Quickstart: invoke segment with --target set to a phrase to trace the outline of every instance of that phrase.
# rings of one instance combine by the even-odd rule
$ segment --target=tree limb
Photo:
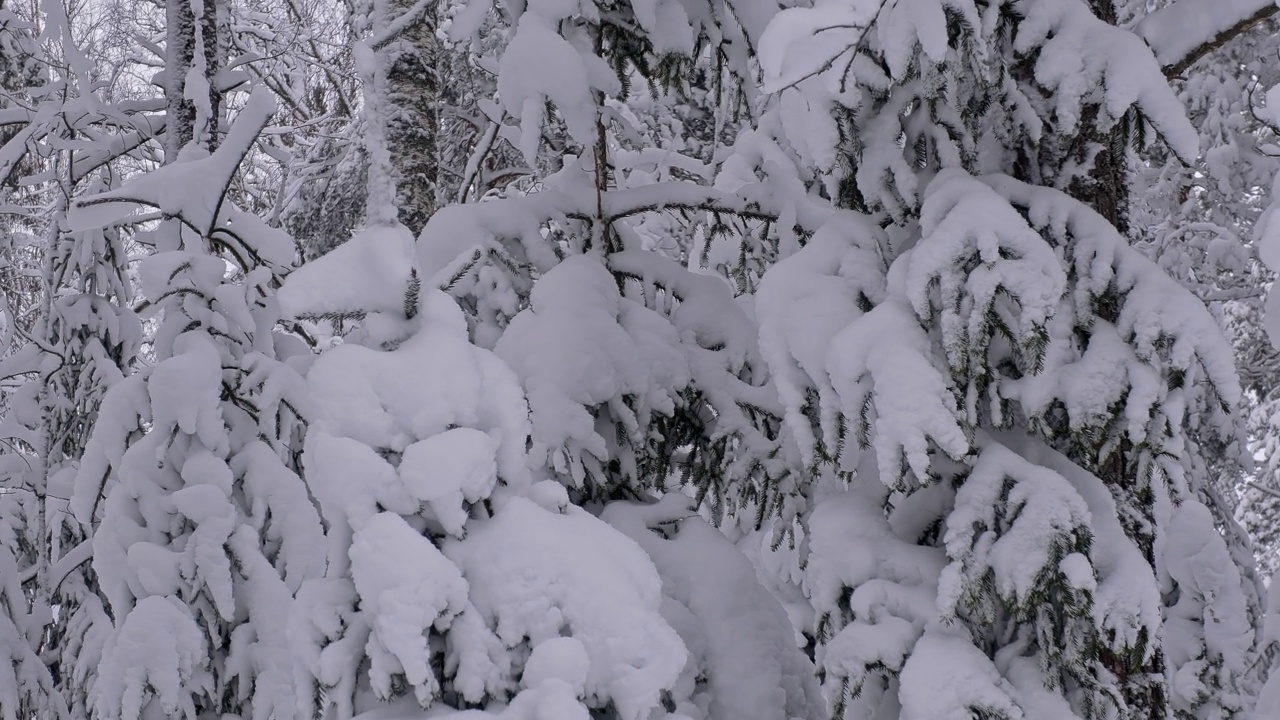
[[[1137,25],[1134,31],[1150,45],[1166,77],[1175,79],[1200,59],[1270,18],[1280,9],[1273,0],[1179,0],[1150,14]]]

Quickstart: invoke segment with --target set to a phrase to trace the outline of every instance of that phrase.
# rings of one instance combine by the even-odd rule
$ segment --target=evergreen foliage
[[[1276,210],[1267,210],[1275,113],[1260,99],[1273,71],[1250,58],[1275,42],[1270,26],[1167,35],[1171,16],[1206,0],[1180,0],[1161,10],[1102,0],[890,0],[884,3],[651,0],[488,2],[177,0],[96,19],[51,0],[29,19],[0,10],[4,305],[0,305],[0,717],[23,718],[666,720],[1226,720],[1280,709],[1274,627],[1251,551],[1269,558],[1275,372],[1263,301]]]

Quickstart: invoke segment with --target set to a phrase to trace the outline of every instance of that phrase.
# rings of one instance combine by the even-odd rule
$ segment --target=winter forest
[[[1280,215],[1280,7],[1268,0],[9,0],[0,3],[0,720],[1280,720],[1280,568],[1280,323]]]

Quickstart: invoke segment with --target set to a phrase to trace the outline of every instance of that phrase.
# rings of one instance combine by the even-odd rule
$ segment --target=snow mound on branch
[[[756,297],[760,352],[768,364],[785,411],[785,416],[806,461],[813,459],[819,439],[804,412],[812,391],[816,391],[822,445],[835,449],[839,408],[826,365],[828,351],[834,337],[867,308],[883,300],[885,283],[881,259],[870,248],[879,235],[870,224],[835,222],[825,223],[804,248],[770,268],[761,279]]]
[[[642,439],[651,413],[669,414],[675,410],[675,393],[689,381],[689,371],[674,327],[662,316],[619,294],[616,280],[600,262],[584,255],[568,258],[540,279],[531,293],[530,307],[514,317],[493,351],[522,377],[531,410],[535,458],[548,458],[555,471],[566,472],[580,485],[592,459],[599,464],[609,459],[609,439],[598,433],[592,408],[604,404],[632,438]]]
[[[817,661],[827,674],[826,686],[829,696],[842,693],[842,683],[847,680],[854,689],[864,687],[876,666],[892,672],[901,670],[922,632],[940,616],[937,605],[939,577],[948,560],[941,549],[917,545],[899,538],[880,509],[885,486],[871,479],[860,479],[851,487],[817,501],[810,520],[809,559],[803,582],[817,612],[838,616],[852,611],[854,619],[818,648]]]
[[[1024,16],[1015,39],[1015,51],[1023,53],[1040,48],[1035,67],[1035,79],[1054,99],[1053,113],[1064,132],[1073,130],[1081,120],[1082,110],[1088,104],[1099,103],[1104,113],[1103,125],[1117,121],[1132,107],[1136,107],[1149,119],[1171,149],[1185,162],[1193,162],[1199,151],[1199,134],[1188,118],[1184,107],[1165,77],[1150,47],[1131,31],[1110,25],[1097,17],[1086,3],[1079,0],[1023,0],[1016,5]]]
[[[498,475],[509,483],[522,483],[527,477],[524,448],[528,425],[523,394],[515,376],[499,358],[467,341],[465,323],[452,299],[437,290],[424,292],[423,326],[394,350],[385,352],[348,343],[331,350],[317,359],[306,378],[316,400],[316,418],[312,428],[330,435],[355,439],[371,448],[384,448],[400,453],[416,442],[457,427],[469,427],[487,433],[492,441]]]
[[[376,692],[381,697],[391,697],[392,677],[402,673],[415,690],[419,703],[425,708],[439,693],[438,681],[429,663],[428,633],[432,628],[443,629],[465,608],[468,588],[457,567],[440,553],[434,544],[393,513],[383,512],[368,520],[355,532],[350,550],[352,577],[364,611],[372,618],[372,630],[367,649],[371,661],[370,674]]]
[[[898,696],[902,704],[901,720],[970,720],[974,717],[995,717],[1020,720],[1025,716],[1013,697],[1017,692],[1000,674],[992,661],[967,638],[954,635],[945,630],[931,629],[922,634],[901,672]]]
[[[1043,569],[1054,566],[1050,553],[1062,553],[1088,536],[1091,517],[1086,502],[1067,480],[1052,470],[1031,463],[994,441],[984,447],[967,478],[956,493],[955,508],[947,519],[948,529],[944,539],[949,557],[953,558],[940,583],[939,607],[953,615],[960,603],[967,572],[969,585],[980,584],[989,571],[999,597],[1024,612],[1041,585]],[[1068,553],[1061,563],[1069,572],[1059,569],[1073,585],[1091,592],[1095,589],[1092,568],[1085,557]]]
[[[1203,696],[1209,692],[1213,674],[1218,672],[1243,673],[1254,639],[1238,568],[1215,525],[1209,509],[1196,499],[1187,499],[1173,512],[1158,540],[1165,568],[1178,589],[1177,602],[1166,611],[1164,647],[1170,670],[1172,705],[1191,711],[1204,701]],[[1239,706],[1244,698],[1219,696],[1215,701],[1227,707]]]
[[[662,693],[674,687],[689,657],[682,640],[660,614],[662,582],[647,554],[626,536],[579,508],[569,507],[563,515],[551,512],[524,498],[511,497],[491,519],[472,521],[467,538],[446,542],[443,552],[460,567],[471,589],[471,597],[480,616],[507,648],[527,644],[536,654],[541,644],[568,636],[580,643],[591,663],[583,685],[587,702],[598,707],[612,700],[622,720],[642,720],[660,705]],[[572,698],[572,687],[565,678],[545,676],[552,662],[539,662],[533,664],[534,678],[542,674],[540,689],[550,683],[562,683]],[[460,655],[487,652],[483,646],[460,648]]]
[[[668,601],[678,604],[681,612],[663,611],[680,632],[694,657],[691,670],[698,669],[706,678],[710,696],[706,716],[714,720],[817,720],[821,715],[822,704],[812,665],[797,647],[787,615],[777,600],[761,585],[747,557],[720,532],[691,512],[688,497],[673,492],[654,505],[614,503],[607,507],[602,517],[644,548],[658,569]],[[665,539],[657,532],[678,525]],[[675,624],[678,616],[689,618],[689,622]]]
[[[940,315],[942,346],[952,367],[958,368],[981,363],[981,357],[969,357],[970,352],[986,350],[985,336],[989,333],[989,314],[1000,293],[1017,299],[1018,325],[1009,329],[1025,344],[1055,311],[1066,284],[1066,276],[1053,249],[1003,197],[975,178],[960,170],[944,170],[927,187],[920,220],[921,240],[911,254],[905,277],[906,293],[918,316],[927,320]]]
[[[463,503],[476,503],[489,496],[498,480],[495,459],[496,444],[488,434],[472,428],[454,428],[410,445],[404,452],[398,469],[400,477],[410,495],[428,504],[447,532],[455,536],[460,536],[468,516]]]
[[[558,680],[568,684],[579,696],[584,694],[590,667],[590,658],[585,647],[578,639],[571,637],[551,638],[537,645],[533,650],[527,662],[520,682],[526,688],[538,686],[549,680]]]
[[[832,340],[826,364],[846,417],[857,423],[866,417],[875,430],[870,436],[883,482],[892,483],[908,469],[921,479],[929,477],[931,444],[955,459],[969,451],[969,441],[960,422],[961,417],[948,377],[934,364],[932,343],[912,309],[903,301],[891,298],[853,322]],[[895,261],[895,267],[910,261],[908,252]]]
[[[404,313],[407,292],[416,260],[416,248],[412,234],[402,225],[376,226],[365,229],[327,254],[296,269],[287,277],[277,296],[283,316],[292,318],[310,316],[340,315],[371,312]]]
[[[295,252],[292,240],[287,234],[236,208],[226,198],[233,176],[274,113],[276,106],[273,93],[263,85],[252,92],[216,151],[203,157],[194,157],[196,144],[187,146],[182,162],[175,162],[131,178],[122,187],[78,199],[66,216],[72,232],[105,227],[156,209],[165,216],[178,218],[198,237],[224,242],[242,252],[248,251],[269,266],[284,268],[292,263]],[[164,239],[160,250],[177,250],[170,239]]]
[[[1156,637],[1162,624],[1162,603],[1159,587],[1152,570],[1141,551],[1128,537],[1120,521],[1116,503],[1104,482],[1041,442],[1020,433],[1000,432],[992,434],[1000,443],[1029,462],[1053,471],[1068,481],[1087,505],[1092,522],[1092,558],[1097,577],[1097,585],[1094,595],[1093,617],[1095,626],[1109,636],[1111,648],[1116,651],[1139,648],[1142,631],[1149,637]],[[1144,649],[1149,654],[1155,648],[1149,643]]]
[[[211,680],[205,668],[208,652],[202,632],[186,607],[177,598],[152,596],[140,601],[124,619],[118,631],[108,640],[93,693],[94,708],[100,716],[109,720],[140,717],[143,710],[155,702],[166,716],[195,720],[197,714],[191,697]]]

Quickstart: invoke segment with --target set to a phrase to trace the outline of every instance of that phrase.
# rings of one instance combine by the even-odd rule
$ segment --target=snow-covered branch
[[[1280,7],[1272,0],[1178,0],[1173,3],[1149,14],[1137,25],[1136,32],[1150,45],[1166,76],[1173,77],[1180,75],[1199,59],[1260,24],[1275,14]]]

